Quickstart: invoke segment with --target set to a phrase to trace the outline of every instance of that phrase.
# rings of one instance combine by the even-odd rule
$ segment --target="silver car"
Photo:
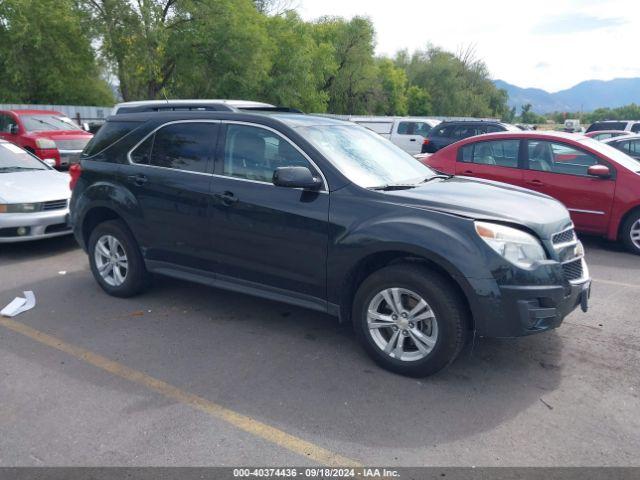
[[[71,193],[69,187],[69,176],[55,170],[18,146],[0,139],[0,243],[18,242],[60,236],[72,233],[67,222],[69,210],[69,200]]]

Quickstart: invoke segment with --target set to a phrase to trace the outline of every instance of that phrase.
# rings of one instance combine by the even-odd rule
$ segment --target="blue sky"
[[[486,62],[493,76],[522,87],[542,88],[551,92],[570,87],[584,80],[595,79],[606,80],[621,77],[640,77],[640,0],[486,0],[482,1],[472,0],[435,1],[429,0],[293,0],[302,16],[309,20],[325,15],[351,17],[355,15],[369,16],[374,23],[377,33],[377,53],[392,54],[401,48],[418,49],[431,43],[453,51],[473,45],[479,57]]]

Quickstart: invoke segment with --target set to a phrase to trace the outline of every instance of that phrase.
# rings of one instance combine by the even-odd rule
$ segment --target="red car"
[[[453,144],[420,161],[439,171],[450,174],[484,178],[507,183],[544,193],[561,201],[570,211],[576,229],[581,232],[604,236],[609,239],[622,241],[631,252],[640,255],[640,163],[622,152],[605,144],[583,136],[557,132],[502,132],[472,137]]]
[[[16,144],[33,153],[44,161],[57,168],[68,166],[79,161],[80,154],[93,135],[83,130],[62,113],[49,110],[0,110],[0,138]]]

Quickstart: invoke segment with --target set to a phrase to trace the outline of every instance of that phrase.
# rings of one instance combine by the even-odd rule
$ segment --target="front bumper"
[[[498,285],[494,280],[478,280],[474,282],[476,290],[483,293],[476,301],[473,310],[476,331],[477,335],[484,337],[515,337],[529,335],[550,330],[560,326],[564,318],[580,306],[586,311],[591,290],[591,278],[586,278],[578,282],[561,285]]]
[[[0,243],[11,243],[35,240],[48,238],[71,234],[72,230],[68,223],[69,209],[64,209],[32,213],[8,213],[0,214]],[[23,228],[25,233],[20,235]]]
[[[69,150],[59,149],[60,157],[60,166],[68,167],[74,164],[79,163],[82,150]]]

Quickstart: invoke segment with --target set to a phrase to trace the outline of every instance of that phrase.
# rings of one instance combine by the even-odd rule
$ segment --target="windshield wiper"
[[[16,171],[35,170],[43,170],[45,169],[29,167],[15,166],[11,166],[9,167],[0,167],[0,171]]]
[[[426,183],[432,180],[437,179],[449,179],[453,177],[452,175],[436,174],[436,175],[429,177],[425,178],[421,183]]]
[[[384,185],[372,187],[369,188],[372,190],[388,191],[395,190],[401,190],[413,188],[417,187],[417,185],[415,184],[387,184],[389,185]]]

